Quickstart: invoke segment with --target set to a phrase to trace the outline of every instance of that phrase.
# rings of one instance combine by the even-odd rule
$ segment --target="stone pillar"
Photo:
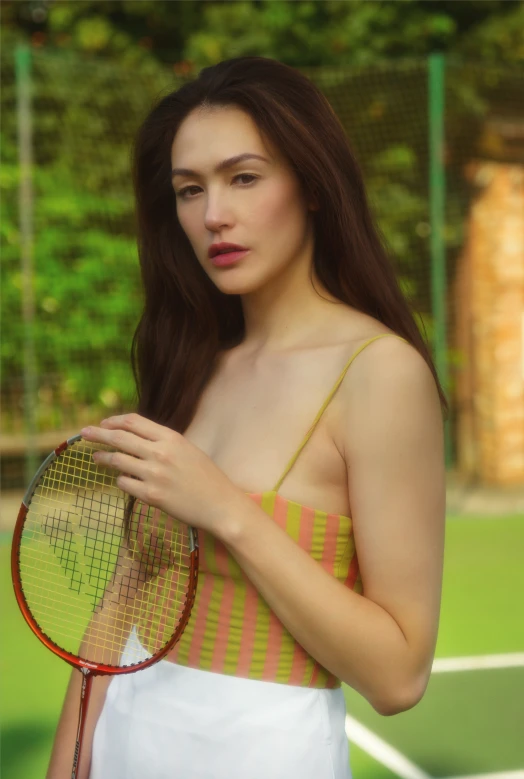
[[[454,297],[456,329],[452,339],[462,358],[456,374],[457,428],[457,466],[459,473],[469,481],[497,485],[524,484],[524,166],[518,164],[477,160],[468,164],[466,174],[477,189],[467,220],[465,247],[458,261]]]

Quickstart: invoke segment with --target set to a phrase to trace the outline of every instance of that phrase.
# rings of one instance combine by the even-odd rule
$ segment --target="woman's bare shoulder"
[[[338,436],[343,426],[342,419],[347,419],[352,409],[358,408],[363,399],[368,397],[370,383],[378,383],[386,389],[388,380],[401,372],[412,371],[425,373],[430,371],[423,357],[414,346],[398,337],[376,337],[380,336],[398,336],[396,332],[381,322],[365,314],[347,317],[346,327],[338,330],[337,339],[342,339],[344,351],[348,360],[352,358],[348,372],[336,396],[334,406]]]
[[[381,335],[397,335],[394,331],[382,322],[367,314],[345,307],[340,318],[334,322],[332,328],[333,338],[339,342],[344,342],[350,350],[353,346],[356,350],[365,342]],[[379,339],[385,341],[394,340],[399,341],[399,339]]]

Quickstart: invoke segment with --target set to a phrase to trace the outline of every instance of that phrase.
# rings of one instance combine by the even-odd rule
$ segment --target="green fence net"
[[[131,340],[142,306],[129,159],[134,133],[156,99],[181,85],[184,78],[157,64],[134,69],[112,61],[101,61],[63,52],[32,49],[28,74],[16,69],[16,51],[5,46],[1,54],[2,86],[1,165],[2,214],[1,415],[3,489],[24,484],[23,460],[32,455],[31,466],[68,434],[76,433],[82,425],[131,408],[135,399],[130,362]],[[431,219],[429,68],[427,59],[383,63],[359,69],[302,69],[325,93],[342,123],[362,165],[370,198],[386,241],[396,259],[404,291],[419,312],[420,322],[434,350],[436,326],[440,324],[447,334],[454,326],[452,308],[442,287],[444,322],[435,321],[434,272],[430,236],[436,228]],[[508,146],[486,149],[486,120],[496,112],[523,117],[523,74],[473,64],[445,61],[445,224],[442,232],[445,254],[444,280],[453,277],[456,259],[464,243],[464,225],[472,194],[463,169],[472,155],[505,155]],[[450,439],[453,445],[454,369],[461,358],[444,342],[444,358],[450,369],[447,390],[451,404]],[[22,196],[23,159],[30,159],[30,186]],[[19,113],[25,78],[31,89],[25,115]],[[30,141],[20,139],[20,122],[30,123]],[[29,209],[33,218],[21,229],[23,209]],[[33,289],[34,315],[24,299]]]

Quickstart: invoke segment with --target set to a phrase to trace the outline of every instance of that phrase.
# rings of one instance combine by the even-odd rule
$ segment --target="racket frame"
[[[25,597],[21,583],[19,559],[20,545],[25,520],[31,504],[31,500],[42,475],[53,461],[74,443],[83,439],[83,435],[75,435],[62,443],[48,455],[36,472],[25,494],[18,514],[13,536],[11,550],[11,572],[14,591],[18,605],[26,622],[39,640],[50,650],[82,673],[82,683],[79,716],[72,772],[72,779],[76,779],[93,676],[100,675],[116,675],[135,672],[147,668],[166,656],[180,638],[189,620],[196,594],[198,574],[199,548],[197,531],[188,524],[189,545],[191,554],[189,570],[192,583],[176,632],[161,650],[146,660],[121,667],[89,662],[59,647],[40,627],[34,618]]]
[[[11,551],[11,569],[13,585],[16,599],[24,618],[33,632],[48,648],[67,662],[80,670],[86,668],[96,674],[122,674],[144,669],[161,659],[172,649],[185,629],[190,616],[196,593],[198,573],[198,558],[199,554],[198,537],[196,530],[188,525],[191,557],[190,562],[190,579],[193,583],[175,633],[162,649],[147,660],[121,667],[89,662],[61,648],[48,636],[42,630],[32,615],[24,594],[20,580],[19,557],[20,542],[26,517],[30,507],[31,499],[43,473],[55,459],[74,443],[82,439],[82,435],[76,435],[64,442],[48,455],[35,474],[24,496],[18,515],[13,535]]]

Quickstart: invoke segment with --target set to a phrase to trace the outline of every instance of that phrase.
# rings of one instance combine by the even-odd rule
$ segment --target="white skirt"
[[[89,779],[351,779],[348,742],[345,732],[345,700],[341,689],[316,689],[241,678],[182,666],[166,661],[161,661],[146,669],[114,677],[109,685],[104,706],[95,729]],[[127,645],[137,641],[136,634],[132,634]]]

